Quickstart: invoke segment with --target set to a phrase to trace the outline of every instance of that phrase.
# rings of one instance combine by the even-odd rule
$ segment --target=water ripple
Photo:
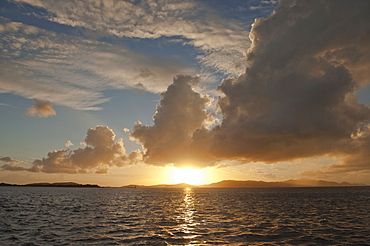
[[[98,189],[23,187],[0,187],[0,240],[3,245],[227,245],[370,245],[370,187],[324,188],[229,189],[207,189],[203,188],[183,189],[128,189],[120,188]]]

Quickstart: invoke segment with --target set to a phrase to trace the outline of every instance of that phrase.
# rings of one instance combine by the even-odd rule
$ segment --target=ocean
[[[370,187],[293,188],[109,188],[19,187],[0,187],[0,245],[160,245],[370,245]]]

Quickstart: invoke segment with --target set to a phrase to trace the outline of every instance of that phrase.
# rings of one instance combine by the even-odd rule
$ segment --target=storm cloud
[[[368,1],[282,1],[271,16],[265,19],[257,19],[253,25],[250,36],[252,43],[247,55],[248,66],[245,74],[236,79],[225,79],[218,89],[225,94],[218,102],[223,116],[222,124],[211,131],[213,154],[221,158],[234,158],[249,161],[262,161],[268,163],[329,154],[334,155],[351,154],[346,150],[357,142],[352,136],[360,127],[369,122],[370,109],[359,103],[353,92],[370,81],[362,80],[365,66],[370,64],[369,54],[370,28],[367,24],[370,20],[365,10],[370,6]]]

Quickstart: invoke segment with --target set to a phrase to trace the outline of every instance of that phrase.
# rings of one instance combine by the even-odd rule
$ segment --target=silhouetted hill
[[[80,184],[73,182],[59,182],[57,183],[34,183],[22,185],[18,185],[3,183],[0,184],[0,186],[24,186],[41,187],[71,187],[90,188],[99,188],[101,187],[97,185],[87,184]]]
[[[231,180],[226,180],[206,185],[202,185],[201,187],[217,188],[253,188],[262,187],[260,188],[267,187],[325,187],[348,186],[367,186],[364,184],[353,184],[345,182],[339,183],[331,181],[316,180],[304,179],[298,180],[290,180],[278,182],[253,181],[249,180],[245,181]]]
[[[224,180],[219,182],[203,185],[190,185],[185,183],[175,184],[163,184],[148,186],[138,185],[134,185],[122,186],[125,188],[177,188],[195,187],[210,188],[257,188],[280,187],[323,187],[358,186],[367,186],[364,184],[354,184],[346,182],[339,183],[331,181],[317,180],[303,179],[298,180],[291,180],[276,182],[271,182],[248,180]]]
[[[364,184],[355,184],[346,182],[336,183],[338,182],[320,180],[302,179],[297,180],[291,180],[276,182],[255,181],[251,180],[225,180],[218,182],[210,184],[202,185],[190,185],[185,183],[173,184],[162,184],[149,186],[139,185],[132,185],[122,186],[122,188],[181,188],[192,187],[215,188],[256,188],[279,187],[333,187],[356,186],[368,186]],[[22,185],[11,184],[5,183],[0,183],[0,186],[21,186],[44,187],[70,187],[93,188],[102,188],[98,185],[86,184],[80,184],[73,182],[58,182],[56,183],[34,183]]]
[[[293,186],[304,187],[310,186],[311,187],[324,187],[343,186],[367,186],[364,184],[354,184],[346,182],[336,183],[338,182],[320,180],[302,179],[298,180],[289,180],[282,182]]]

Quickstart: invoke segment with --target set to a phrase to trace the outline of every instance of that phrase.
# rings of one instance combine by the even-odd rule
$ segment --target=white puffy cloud
[[[109,167],[116,166],[121,166],[129,162],[129,159],[125,153],[125,149],[123,145],[122,139],[120,139],[116,142],[114,141],[115,135],[113,131],[107,127],[98,126],[94,129],[88,129],[87,136],[85,139],[86,147],[73,150],[62,150],[49,152],[47,158],[43,158],[42,160],[35,160],[33,163],[33,169],[48,173],[82,173],[94,171],[101,174],[104,170],[108,171]]]
[[[213,117],[204,109],[210,100],[207,96],[203,96],[193,90],[191,84],[197,80],[189,76],[178,76],[163,94],[163,97],[157,107],[157,111],[153,118],[154,122],[154,126],[144,126],[139,122],[135,125],[133,130],[130,135],[133,138],[140,141],[146,150],[145,159],[147,163],[158,165],[164,165],[172,163],[179,166],[194,165],[206,165],[209,159],[203,159],[202,154],[197,152],[197,149],[192,146],[192,135],[198,130],[204,129],[213,122]]]
[[[75,146],[74,145],[69,139],[65,144],[65,145],[67,148],[71,146]]]
[[[48,153],[46,158],[39,159],[34,161],[31,168],[20,166],[15,163],[7,163],[2,166],[2,170],[15,171],[46,172],[44,173],[68,173],[72,174],[79,173],[95,173],[100,174],[108,172],[111,167],[121,167],[125,165],[136,164],[142,161],[143,157],[141,151],[133,151],[130,155],[126,155],[124,146],[122,140],[114,141],[115,135],[113,131],[107,127],[102,126],[98,126],[94,129],[89,129],[85,141],[86,147],[72,150],[68,149],[56,150]]]

